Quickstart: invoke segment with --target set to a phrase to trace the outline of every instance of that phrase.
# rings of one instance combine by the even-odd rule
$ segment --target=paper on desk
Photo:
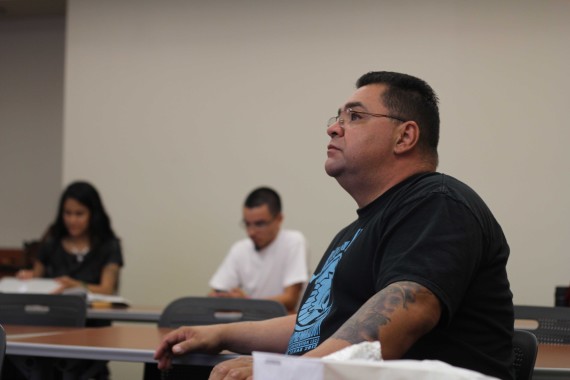
[[[88,303],[92,305],[99,303],[104,304],[108,304],[112,307],[127,307],[130,305],[129,301],[122,297],[117,295],[107,295],[91,293],[88,293],[87,296]]]
[[[360,343],[352,345],[326,356],[323,359],[331,361],[344,361],[351,360],[380,361],[382,360],[381,353],[381,346],[379,341],[365,341]]]
[[[374,379],[391,380],[490,380],[494,378],[483,375],[477,372],[452,366],[444,362],[433,360],[405,360],[381,361],[380,342],[362,342],[339,351],[321,359],[255,352],[253,353],[254,365],[254,380],[370,380]]]
[[[0,281],[0,292],[7,293],[18,293],[41,294],[47,294],[51,293],[60,287],[59,283],[53,279],[43,278],[19,279],[15,277],[3,277]]]
[[[294,356],[271,353],[259,352],[252,352],[253,360],[254,380],[299,380],[303,379],[320,380],[324,379],[323,374],[324,368],[322,360],[317,358],[303,358],[298,356]]]
[[[498,379],[484,375],[478,372],[456,367],[440,361],[434,360],[395,360],[375,362],[360,360],[356,360],[340,362],[323,359],[324,366],[323,377],[318,380],[368,380],[372,379],[393,380],[498,380]]]

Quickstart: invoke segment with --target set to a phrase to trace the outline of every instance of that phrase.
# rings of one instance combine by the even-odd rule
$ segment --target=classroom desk
[[[570,379],[570,345],[559,345],[539,344],[538,351],[533,378],[533,380],[548,379]]]
[[[117,361],[154,363],[153,355],[156,348],[165,334],[172,330],[149,325],[121,325],[97,328],[20,326],[4,325],[7,337],[6,354],[32,356]],[[539,348],[535,368],[534,379],[570,379],[570,345],[555,345],[539,344]],[[219,362],[238,356],[235,354],[227,353],[222,355],[190,354],[177,358],[174,363],[193,365],[213,366]]]
[[[170,329],[141,325],[125,325],[96,328],[69,328],[21,326],[5,325],[7,340],[6,355],[15,355],[100,360],[154,363],[153,355],[162,338]],[[190,354],[179,357],[173,362],[178,364],[212,366],[220,362],[238,356],[235,354],[228,353],[219,355],[197,354]]]
[[[89,307],[87,311],[87,318],[93,320],[102,320],[122,322],[134,322],[153,323],[157,323],[164,307],[154,306],[134,306],[130,306],[126,308],[95,308]]]

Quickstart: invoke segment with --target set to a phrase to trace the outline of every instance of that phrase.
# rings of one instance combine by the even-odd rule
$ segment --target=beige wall
[[[62,180],[63,100],[64,45],[65,23],[64,17],[41,17],[30,19],[4,19],[0,18],[0,216],[0,247],[21,247],[24,240],[35,239],[41,235],[54,216]]]
[[[66,56],[63,167],[63,184],[78,178],[90,179],[100,189],[118,235],[122,236],[127,264],[123,273],[122,294],[138,304],[163,304],[180,295],[205,294],[209,278],[232,242],[244,234],[238,226],[243,198],[255,185],[272,185],[283,195],[287,227],[304,231],[311,246],[311,269],[316,265],[334,232],[354,219],[356,205],[323,170],[326,143],[325,121],[351,92],[356,77],[369,70],[396,70],[416,75],[430,82],[441,98],[442,129],[440,170],[464,180],[483,196],[502,225],[512,249],[509,271],[516,303],[552,305],[555,285],[569,283],[568,228],[570,181],[568,173],[570,129],[563,119],[568,101],[570,51],[568,47],[570,3],[563,1],[363,1],[275,2],[223,0],[215,2],[179,1],[101,1],[75,0],[69,3]]]

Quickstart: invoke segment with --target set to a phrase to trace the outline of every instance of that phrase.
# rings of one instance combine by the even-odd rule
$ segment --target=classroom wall
[[[516,303],[552,305],[555,285],[569,283],[568,222],[570,180],[567,174],[569,129],[563,119],[570,79],[567,70],[570,53],[567,48],[569,3],[555,0],[535,1],[342,1],[287,2],[222,0],[215,2],[161,1],[77,1],[69,2],[66,48],[62,185],[79,178],[90,180],[100,189],[116,230],[122,238],[126,261],[121,284],[121,294],[139,304],[163,304],[178,296],[206,294],[208,280],[233,241],[245,233],[238,227],[244,195],[258,185],[272,185],[283,195],[286,227],[304,231],[311,246],[310,264],[313,269],[334,233],[355,218],[355,203],[323,170],[327,140],[325,122],[351,93],[357,76],[370,70],[396,70],[416,75],[428,81],[440,95],[442,123],[439,170],[465,180],[486,200],[503,227],[512,249],[509,272]]]
[[[63,90],[65,18],[59,17],[43,17],[7,19],[0,17],[0,213],[0,247],[21,247],[24,241],[39,237],[54,217],[62,182],[63,124]]]

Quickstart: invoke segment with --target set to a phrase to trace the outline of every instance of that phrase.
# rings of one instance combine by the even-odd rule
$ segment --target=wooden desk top
[[[7,332],[7,354],[19,355],[102,360],[109,360],[139,362],[155,362],[153,355],[163,337],[170,329],[147,325],[124,325],[96,328],[69,328],[65,330],[55,327],[7,326],[5,328]],[[205,365],[212,366],[222,361],[237,356],[233,354],[224,355],[190,354],[179,358],[175,362],[186,364]],[[29,335],[17,335],[15,331]]]
[[[535,368],[550,369],[561,369],[570,370],[570,345],[555,345],[539,344],[538,353]]]
[[[120,325],[98,328],[56,327],[47,327],[4,325],[7,337],[7,354],[91,359],[98,360],[111,360],[141,362],[155,362],[153,358],[154,352],[165,334],[172,330],[149,325]],[[570,371],[570,345],[554,345],[540,344],[535,367],[539,370],[555,370]],[[213,355],[201,354],[191,354],[179,358],[176,362],[185,364],[208,365],[214,365],[219,362],[237,356],[233,354]]]

